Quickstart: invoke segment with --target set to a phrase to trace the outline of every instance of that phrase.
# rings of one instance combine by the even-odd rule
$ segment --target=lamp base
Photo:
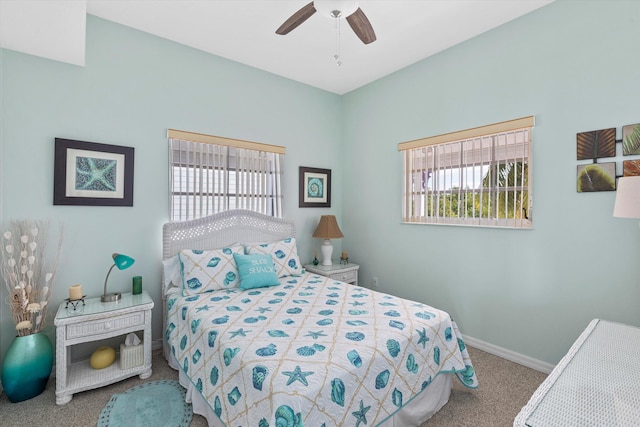
[[[112,293],[108,294],[105,294],[101,296],[101,302],[112,302],[117,301],[121,299],[121,293]]]
[[[331,243],[330,239],[325,239],[322,246],[321,247],[321,252],[323,257],[322,264],[324,266],[331,266],[332,264],[332,257],[333,247]]]

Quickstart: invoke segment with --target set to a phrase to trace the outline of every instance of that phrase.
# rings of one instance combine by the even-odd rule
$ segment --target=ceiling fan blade
[[[372,26],[370,22],[362,10],[359,7],[355,12],[346,18],[347,21],[355,33],[360,39],[364,44],[369,44],[376,40],[376,36]]]
[[[316,11],[313,1],[306,5],[296,12],[289,18],[276,30],[276,34],[282,35],[286,35],[291,31],[296,28],[314,14]]]

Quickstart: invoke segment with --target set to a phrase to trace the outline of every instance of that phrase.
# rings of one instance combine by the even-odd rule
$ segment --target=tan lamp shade
[[[619,177],[613,216],[615,217],[628,218],[640,218],[640,176]]]
[[[313,235],[314,238],[331,239],[340,238],[344,237],[337,223],[336,217],[333,215],[322,215],[319,223]]]

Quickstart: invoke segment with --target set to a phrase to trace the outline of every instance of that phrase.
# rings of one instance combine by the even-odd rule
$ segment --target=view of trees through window
[[[530,170],[531,129],[528,127],[496,133],[476,136],[467,139],[414,147],[404,150],[404,195],[403,216],[404,222],[474,225],[523,228],[530,228],[532,211]]]
[[[475,218],[519,218],[517,219],[528,218],[528,202],[529,198],[528,189],[528,162],[511,162],[505,164],[481,167],[482,177],[479,187],[462,187],[455,185],[445,190],[432,191],[432,196],[427,199],[427,211],[433,217],[437,208],[437,216],[456,218],[460,217]],[[467,176],[470,172],[466,168],[462,170],[462,176]],[[457,173],[458,169],[451,173]]]

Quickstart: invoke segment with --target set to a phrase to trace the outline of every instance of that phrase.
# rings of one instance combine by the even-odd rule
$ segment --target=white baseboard
[[[516,363],[544,373],[548,374],[554,369],[555,365],[503,348],[463,334],[463,339],[465,343],[475,348]]]

